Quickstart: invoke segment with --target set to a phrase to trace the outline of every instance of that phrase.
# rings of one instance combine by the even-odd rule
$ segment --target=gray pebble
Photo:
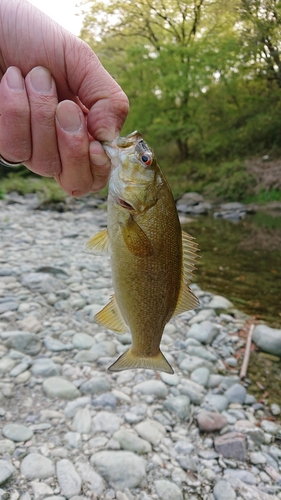
[[[190,416],[190,400],[188,396],[182,395],[181,396],[177,396],[168,398],[163,404],[163,405],[169,412],[174,413],[181,419],[184,420],[188,420]]]
[[[216,484],[213,491],[215,500],[233,500],[237,499],[235,491],[232,487],[228,482],[224,480],[219,480]]]
[[[41,348],[41,341],[35,334],[25,331],[8,331],[1,334],[0,333],[1,337],[4,341],[5,345],[21,352],[32,356],[36,355],[40,352]]]
[[[196,383],[205,387],[208,385],[208,381],[210,373],[209,369],[203,366],[201,367],[199,367],[193,371],[192,372],[190,376],[191,381],[195,382]]]
[[[104,479],[109,482],[110,486],[117,489],[123,490],[126,488],[136,488],[143,485],[146,477],[146,470],[145,472],[146,461],[142,458],[129,451],[101,451],[91,456],[91,463]]]
[[[141,392],[142,394],[149,395],[153,395],[159,398],[166,398],[168,394],[168,390],[164,382],[155,380],[148,380],[146,381],[145,381],[135,385],[134,390],[137,392]]]
[[[135,432],[125,429],[121,429],[113,434],[113,438],[119,442],[122,449],[140,454],[143,454],[151,452],[151,447],[150,443],[139,437]]]
[[[121,418],[117,415],[113,413],[105,411],[101,411],[97,413],[97,415],[93,417],[93,428],[95,433],[102,432],[104,432],[111,436],[112,435],[118,430],[121,424]]]
[[[55,475],[55,470],[54,466],[52,462],[49,458],[43,456],[37,453],[31,453],[23,458],[21,465],[21,474],[25,476],[28,480],[37,479],[44,479]]]
[[[110,391],[111,387],[111,384],[108,378],[100,376],[96,377],[93,377],[90,379],[86,381],[81,384],[80,389],[82,393],[94,395],[97,394]]]
[[[48,397],[53,398],[59,398],[68,400],[72,400],[80,396],[80,393],[73,383],[63,378],[59,377],[52,377],[45,379],[42,385],[43,390]]]
[[[71,461],[67,459],[62,459],[57,462],[56,467],[57,478],[61,489],[62,494],[66,496],[66,498],[70,498],[75,495],[79,495],[81,488],[81,484],[82,482],[80,477]]]
[[[81,397],[67,403],[65,409],[64,408],[64,413],[67,418],[71,418],[74,417],[75,414],[78,409],[78,408],[82,408],[91,403],[91,398],[86,396],[82,397]]]
[[[225,391],[225,394],[224,394],[227,399],[229,403],[238,403],[243,404],[245,400],[246,396],[246,391],[245,387],[240,384],[235,383],[235,384]]]
[[[72,340],[73,346],[80,350],[85,349],[90,349],[95,343],[95,338],[85,333],[77,333],[73,336]]]
[[[162,500],[183,500],[183,495],[181,489],[175,484],[167,480],[162,479],[160,480],[156,480],[154,484],[155,484],[156,490],[158,497]]]
[[[35,360],[31,368],[31,371],[34,376],[39,377],[50,377],[60,375],[61,371],[61,370],[60,366],[56,364],[49,358],[40,358]]]
[[[90,433],[91,429],[92,422],[91,421],[91,414],[89,409],[87,408],[81,408],[79,409],[78,409],[74,417],[73,422],[73,427],[76,431],[81,433],[86,434]]]
[[[11,424],[7,424],[3,427],[2,432],[3,436],[15,442],[27,441],[32,438],[33,434],[33,431],[29,428],[22,425],[23,424],[9,423]]]

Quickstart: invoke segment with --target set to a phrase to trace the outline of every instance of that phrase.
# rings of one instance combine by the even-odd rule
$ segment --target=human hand
[[[0,86],[0,153],[8,162],[21,162],[31,170],[41,175],[55,177],[64,190],[75,197],[101,189],[106,184],[110,170],[110,163],[99,141],[114,139],[121,129],[128,112],[128,100],[121,88],[105,70],[90,47],[24,0],[0,0],[0,74],[2,78]]]

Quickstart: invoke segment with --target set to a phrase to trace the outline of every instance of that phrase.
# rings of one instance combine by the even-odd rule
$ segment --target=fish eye
[[[141,157],[141,159],[142,163],[146,165],[146,166],[150,166],[152,162],[152,159],[150,155],[144,154]]]

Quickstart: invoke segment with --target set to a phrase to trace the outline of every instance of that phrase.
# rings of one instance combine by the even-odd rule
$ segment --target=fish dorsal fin
[[[182,282],[182,284],[177,304],[173,316],[176,316],[188,310],[191,310],[196,308],[199,307],[200,303],[198,299],[184,282]]]
[[[109,240],[107,228],[94,235],[94,236],[86,243],[84,248],[86,252],[91,253],[95,255],[101,255],[109,253]]]
[[[144,257],[149,256],[153,254],[153,248],[149,239],[141,227],[137,223],[131,215],[125,220],[123,219],[119,219],[119,223],[123,237],[125,243],[130,252],[137,256]]]
[[[99,312],[95,315],[95,319],[97,323],[119,334],[123,334],[128,332],[128,327],[123,319],[114,294],[112,296],[109,303]]]
[[[184,283],[189,284],[191,283],[194,269],[196,269],[196,262],[198,258],[197,254],[198,250],[198,246],[195,242],[193,237],[186,232],[182,231],[182,238],[183,260],[183,279]]]

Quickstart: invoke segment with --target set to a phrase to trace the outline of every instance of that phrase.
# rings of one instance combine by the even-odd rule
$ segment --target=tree
[[[132,103],[132,111],[128,124],[137,114],[140,119],[137,123],[155,137],[161,136],[162,140],[175,140],[182,160],[189,156],[189,139],[197,125],[194,116],[196,112],[194,105],[196,99],[213,78],[213,70],[208,61],[214,57],[212,44],[208,45],[209,34],[217,27],[217,8],[222,3],[208,0],[150,0],[122,1],[110,0],[106,3],[86,2],[91,4],[90,12],[86,15],[81,35],[96,51],[104,64],[117,79],[127,93]],[[140,118],[141,108],[145,115]]]

